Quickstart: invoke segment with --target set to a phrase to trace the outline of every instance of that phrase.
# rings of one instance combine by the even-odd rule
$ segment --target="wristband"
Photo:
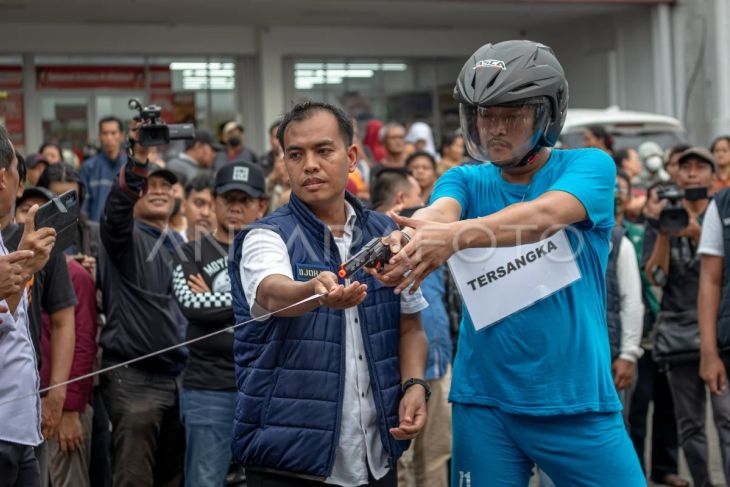
[[[431,389],[427,382],[424,380],[416,378],[410,378],[404,382],[401,386],[402,392],[405,393],[407,389],[416,384],[420,385],[424,388],[425,392],[425,400],[428,401],[431,395]]]

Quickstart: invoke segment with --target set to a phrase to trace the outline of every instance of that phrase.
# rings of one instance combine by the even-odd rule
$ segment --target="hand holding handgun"
[[[359,270],[364,267],[370,267],[380,271],[391,257],[390,247],[382,242],[382,237],[375,237],[369,242],[357,253],[341,265],[337,275],[341,278],[349,278]]]

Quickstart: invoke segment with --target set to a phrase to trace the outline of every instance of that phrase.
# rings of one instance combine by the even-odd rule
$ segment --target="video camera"
[[[143,123],[139,130],[139,144],[146,147],[165,145],[169,144],[171,140],[190,140],[195,138],[195,129],[193,124],[165,124],[161,119],[161,107],[155,105],[143,106],[138,99],[133,98],[128,101],[128,109],[139,112],[135,119],[141,119]]]
[[[669,201],[667,207],[661,210],[659,217],[659,228],[664,231],[672,232],[681,230],[685,228],[689,225],[689,214],[682,204],[682,200],[695,201],[708,198],[708,192],[706,187],[696,187],[681,189],[674,186],[670,186],[665,188],[657,190],[657,199]]]

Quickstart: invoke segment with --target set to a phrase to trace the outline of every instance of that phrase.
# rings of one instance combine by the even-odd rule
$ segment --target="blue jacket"
[[[234,348],[237,389],[233,446],[234,457],[246,467],[270,470],[323,480],[331,475],[340,427],[345,372],[344,311],[319,307],[297,318],[276,318],[263,322],[253,322],[235,329]],[[400,301],[391,288],[383,286],[363,271],[356,279],[368,285],[367,298],[358,308],[378,421],[379,433],[392,467],[409,443],[395,440],[387,430],[399,424],[400,380],[399,349]],[[250,319],[249,309],[242,288],[239,268],[243,238],[253,228],[266,228],[276,231],[287,243],[293,274],[298,280],[310,280],[309,272],[299,273],[302,268],[328,270],[336,273],[341,262],[334,239],[328,229],[293,193],[290,203],[238,234],[232,247],[232,260],[229,265],[234,311],[237,324]],[[348,192],[347,197],[355,210],[361,238],[356,233],[351,252],[357,251],[372,238],[387,234],[395,226],[388,217],[367,210]],[[325,256],[324,248],[330,248],[329,257]]]
[[[424,297],[430,305],[420,313],[429,344],[428,362],[425,376],[426,380],[433,380],[441,378],[445,373],[452,360],[453,346],[450,334],[449,318],[444,303],[445,286],[444,277],[445,266],[442,266],[427,276],[422,283],[421,288]]]
[[[106,200],[111,190],[112,184],[116,179],[120,170],[126,162],[127,156],[123,147],[118,157],[116,160],[110,160],[104,152],[101,152],[95,156],[84,161],[80,173],[80,177],[85,186],[87,191],[84,201],[83,209],[89,219],[95,222],[100,222],[104,209]]]

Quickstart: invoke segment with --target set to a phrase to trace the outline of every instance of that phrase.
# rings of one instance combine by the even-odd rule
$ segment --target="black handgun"
[[[391,256],[390,247],[382,242],[382,237],[376,237],[366,244],[360,251],[345,262],[341,264],[338,273],[339,277],[344,279],[351,276],[356,272],[363,267],[371,267],[380,270],[384,264],[390,260]]]

